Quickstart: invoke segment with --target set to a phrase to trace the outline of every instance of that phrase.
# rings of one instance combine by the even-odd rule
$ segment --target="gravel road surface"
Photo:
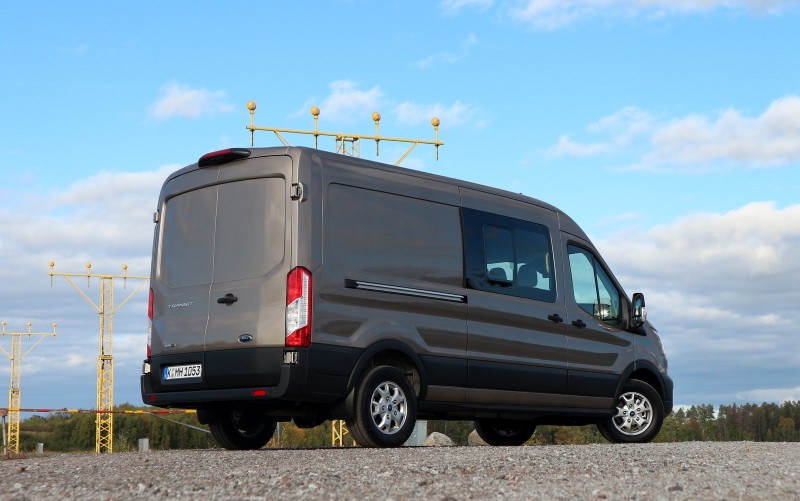
[[[737,443],[721,443],[500,447],[431,447],[388,449],[263,450],[238,452],[221,450],[159,451],[104,454],[52,454],[0,460],[0,500],[103,499],[147,499],[194,500],[217,499],[255,500],[270,499],[408,499],[459,500],[468,499],[671,500],[696,499],[754,500],[800,500],[800,443]]]

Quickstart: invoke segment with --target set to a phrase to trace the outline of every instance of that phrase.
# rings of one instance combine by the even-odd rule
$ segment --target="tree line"
[[[788,401],[781,404],[770,403],[734,405],[700,405],[676,409],[665,421],[655,442],[710,441],[749,441],[764,442],[777,441],[800,442],[800,402]],[[156,450],[177,449],[202,449],[218,447],[205,426],[198,423],[194,413],[162,414],[115,414],[113,448],[115,452],[137,451],[140,438],[149,438],[149,448]],[[42,443],[47,452],[93,451],[95,447],[96,415],[85,413],[54,413],[46,415],[34,415],[20,422],[20,451],[36,451],[36,443]],[[294,448],[309,448],[330,447],[332,443],[332,424],[328,422],[311,429],[300,429],[289,422],[280,424],[279,430],[267,447]],[[604,443],[605,441],[594,426],[571,427],[551,426],[539,426],[528,444],[535,445]],[[427,421],[427,433],[440,432],[450,437],[457,444],[465,446],[474,427],[472,421]],[[129,404],[122,404],[115,409],[122,411],[154,410],[148,407],[135,407]],[[344,445],[352,445],[352,438],[345,434]]]

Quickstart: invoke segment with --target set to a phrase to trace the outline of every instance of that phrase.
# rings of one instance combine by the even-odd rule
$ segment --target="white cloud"
[[[717,162],[726,162],[756,166],[782,165],[800,160],[800,96],[788,96],[772,102],[759,117],[745,117],[740,111],[733,109],[727,110],[714,119],[703,116],[695,115],[676,120],[656,131],[652,137],[653,151],[644,157],[642,165],[646,168],[668,164],[689,165],[706,165]]]
[[[399,122],[403,124],[410,125],[430,124],[432,118],[436,117],[440,119],[442,126],[447,126],[451,127],[468,123],[474,126],[481,126],[483,122],[476,117],[478,113],[476,108],[470,105],[457,101],[448,106],[439,103],[431,104],[421,104],[405,101],[395,106],[394,111]]]
[[[785,276],[789,271],[800,275],[800,265],[792,257],[800,244],[800,205],[793,205],[782,209],[776,208],[773,202],[754,202],[732,211],[721,214],[710,213],[690,215],[668,226],[661,226],[648,230],[646,237],[632,249],[633,259],[628,261],[643,271],[655,261],[680,262],[680,274],[671,275],[669,283],[701,286],[707,283],[735,283],[740,281],[763,280],[771,282],[778,276]],[[780,284],[773,282],[773,290]]]
[[[359,89],[353,81],[341,80],[330,83],[330,94],[320,103],[320,129],[325,130],[323,121],[337,123],[368,122],[373,112],[377,111],[383,113],[382,109],[391,108],[391,114],[384,114],[383,120],[389,119],[404,125],[414,126],[425,125],[430,126],[432,118],[436,117],[440,119],[442,126],[447,127],[469,124],[476,128],[485,125],[485,120],[480,119],[477,107],[457,101],[449,105],[439,103],[421,104],[410,101],[404,101],[397,104],[383,94],[378,86],[365,90]],[[293,117],[306,117],[315,101],[309,100],[299,109],[292,114]]]
[[[176,117],[194,119],[204,116],[212,116],[218,113],[229,113],[234,108],[226,100],[226,93],[222,91],[210,91],[206,89],[197,89],[174,82],[168,82],[161,87],[159,100],[150,108],[150,117],[161,122]]]
[[[82,369],[96,365],[96,356],[92,357],[90,353],[78,354],[72,353],[74,354],[67,354],[62,361],[63,367],[71,370]]]
[[[593,134],[610,137],[606,141],[589,143],[583,143],[572,140],[568,135],[560,136],[557,144],[551,148],[548,153],[553,156],[584,157],[613,153],[621,150],[652,130],[654,126],[654,119],[650,114],[636,107],[627,107],[588,126],[587,131]]]
[[[13,204],[0,201],[0,263],[0,283],[13,284],[14,292],[4,297],[4,317],[8,329],[20,330],[30,321],[35,332],[48,330],[53,322],[58,322],[57,336],[43,341],[23,360],[21,368],[24,405],[40,407],[93,407],[95,399],[99,325],[97,313],[63,277],[57,276],[50,280],[48,262],[53,259],[56,273],[83,273],[87,262],[91,262],[93,273],[122,274],[121,264],[128,264],[128,275],[149,275],[153,225],[152,218],[161,184],[177,166],[169,165],[153,171],[136,173],[101,173],[75,182],[61,189],[44,195],[19,190]],[[115,397],[117,402],[138,400],[136,372],[144,354],[147,323],[146,316],[146,288],[114,315],[114,347],[116,379]],[[76,277],[72,281],[95,304],[99,303],[99,282],[95,277],[88,285],[86,278]],[[123,280],[115,280],[115,306],[119,304],[142,281],[130,279],[123,290]],[[24,347],[32,346],[26,340]]]
[[[413,63],[414,66],[420,69],[426,69],[440,65],[446,65],[453,64],[463,59],[463,56],[448,52],[440,52],[427,57]]]
[[[366,91],[359,89],[354,82],[347,80],[340,80],[330,83],[330,94],[319,104],[321,111],[320,120],[324,119],[336,123],[351,123],[355,121],[369,120],[372,113],[379,110],[384,100],[384,96],[378,85]],[[310,107],[304,107],[302,112],[304,116]]]
[[[612,143],[579,143],[574,141],[567,135],[562,135],[555,146],[550,149],[550,154],[554,156],[581,157],[590,157],[611,152]]]
[[[632,107],[624,109],[589,126],[588,132],[605,137],[605,141],[579,142],[564,134],[549,151],[554,156],[581,157],[614,154],[634,154],[640,157],[627,168],[639,170],[707,170],[730,166],[767,167],[787,164],[800,161],[800,97],[792,95],[775,100],[759,116],[749,117],[735,109],[729,109],[714,117],[695,114],[667,121],[657,119],[645,111]],[[634,143],[648,145],[644,152],[629,149]]]
[[[516,21],[528,24],[538,29],[553,30],[569,25],[586,18],[601,17],[605,18],[624,17],[643,17],[658,18],[673,14],[690,14],[721,10],[745,11],[757,14],[775,14],[798,4],[797,0],[520,0],[512,3],[508,10],[509,16]]]
[[[738,399],[754,402],[782,402],[792,401],[796,402],[800,401],[800,386],[792,388],[776,388],[756,389],[737,394]]]
[[[796,345],[800,313],[796,306],[800,301],[800,263],[796,258],[800,253],[800,204],[780,208],[770,202],[758,202],[724,213],[708,213],[691,215],[669,224],[644,230],[627,229],[595,243],[623,284],[646,293],[650,318],[659,329],[673,368],[680,375],[692,375],[693,387],[680,387],[680,381],[676,381],[680,395],[692,395],[691,401],[714,400],[718,403],[729,403],[736,395],[714,395],[718,380],[741,389],[743,396],[751,389],[764,386],[763,374],[773,374],[786,384],[800,384],[800,352],[786,348]],[[752,374],[762,374],[762,379],[756,379]]]

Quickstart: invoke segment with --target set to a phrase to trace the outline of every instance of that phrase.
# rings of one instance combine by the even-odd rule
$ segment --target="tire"
[[[642,381],[632,379],[627,382],[617,400],[615,414],[597,424],[597,428],[606,439],[613,443],[644,443],[652,441],[660,430],[664,419],[664,411],[663,402],[657,391],[650,385]]]
[[[523,444],[529,440],[535,431],[536,425],[532,422],[497,419],[484,419],[475,421],[475,428],[479,436],[488,444],[494,446],[518,446]]]
[[[390,366],[380,366],[374,368],[365,374],[356,387],[354,417],[348,423],[348,428],[358,444],[364,447],[397,447],[405,443],[412,433],[416,420],[416,396],[408,379],[404,373]]]
[[[262,448],[272,437],[276,429],[276,422],[258,413],[233,408],[216,411],[214,418],[209,424],[210,431],[219,445],[226,449],[233,450],[252,450]]]

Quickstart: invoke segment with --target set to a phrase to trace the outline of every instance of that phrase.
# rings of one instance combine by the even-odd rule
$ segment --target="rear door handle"
[[[237,297],[230,293],[229,293],[222,297],[217,299],[217,303],[222,304],[226,304],[224,305],[229,306],[238,301],[238,297]]]
[[[572,321],[572,325],[576,326],[578,328],[584,328],[586,327],[586,323],[580,319],[579,319]]]
[[[548,319],[557,324],[562,322],[564,321],[562,317],[558,314],[552,314],[547,316]]]

